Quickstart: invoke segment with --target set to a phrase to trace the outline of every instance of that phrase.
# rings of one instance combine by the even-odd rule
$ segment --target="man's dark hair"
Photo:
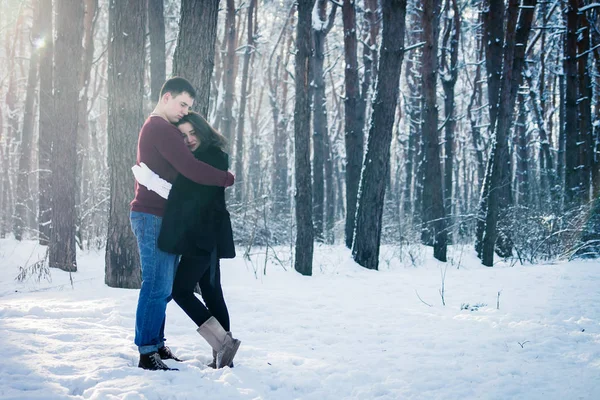
[[[184,78],[180,77],[174,77],[167,80],[163,85],[161,89],[160,95],[161,99],[165,93],[169,92],[175,97],[180,94],[185,92],[189,94],[194,100],[196,96],[196,92],[194,88],[190,82]]]

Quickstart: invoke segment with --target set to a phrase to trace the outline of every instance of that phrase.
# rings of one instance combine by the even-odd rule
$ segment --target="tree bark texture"
[[[90,152],[88,109],[89,103],[89,90],[92,66],[94,59],[94,35],[98,9],[98,0],[85,0],[84,27],[84,40],[82,72],[80,76],[79,87],[81,88],[79,106],[77,144],[77,162],[76,181],[78,189],[76,195],[77,221],[77,241],[79,245],[83,250],[87,227],[90,221],[85,221],[83,216],[88,214],[87,209],[90,205],[89,198],[91,174],[90,173],[91,168],[90,163],[92,158]]]
[[[422,243],[434,247],[434,257],[441,261],[446,261],[447,236],[446,221],[443,198],[440,153],[440,142],[438,130],[437,86],[438,64],[438,43],[441,0],[425,0],[423,4],[422,25],[425,44],[423,48],[422,67],[423,95],[423,113],[422,126],[424,161],[422,212],[423,224],[421,234]]]
[[[238,204],[242,202],[243,195],[244,181],[243,172],[244,174],[244,138],[245,118],[247,99],[249,93],[248,88],[248,81],[250,61],[253,51],[254,46],[253,31],[253,16],[256,0],[251,0],[248,7],[247,24],[247,43],[244,54],[242,73],[241,92],[239,106],[239,110],[236,137],[236,148],[235,167],[236,175],[242,184],[235,185],[235,199]]]
[[[377,81],[372,120],[360,188],[359,200],[356,223],[356,235],[352,251],[354,260],[359,264],[368,269],[378,269],[379,253],[381,238],[383,209],[386,187],[390,173],[390,148],[395,115],[399,92],[399,85],[404,48],[406,0],[383,0],[383,28],[380,61],[378,72],[380,79]]]
[[[590,192],[592,159],[594,148],[592,133],[592,122],[591,117],[592,100],[593,94],[590,75],[589,53],[590,47],[590,25],[587,19],[586,13],[579,13],[578,18],[579,25],[578,32],[577,53],[578,73],[579,81],[578,108],[579,142],[579,163],[578,172],[580,175],[581,189],[581,202],[586,203],[590,200],[589,194]],[[585,0],[579,0],[579,8],[586,5]]]
[[[39,66],[38,61],[39,53],[37,49],[33,46],[29,63],[29,68],[27,82],[27,87],[24,110],[24,118],[21,139],[17,181],[17,193],[15,207],[15,215],[13,231],[16,240],[22,240],[24,231],[29,225],[33,208],[33,204],[29,184],[29,178],[31,171],[31,164],[33,144],[34,124],[35,119],[34,102],[38,81],[38,70]],[[38,38],[38,33],[40,18],[40,4],[38,0],[35,5],[34,10],[34,19],[32,27],[31,36],[35,42]]]
[[[56,29],[54,82],[55,120],[61,121],[60,132],[55,133],[52,148],[51,165],[52,175],[51,179],[52,201],[52,225],[49,250],[49,265],[67,271],[77,271],[75,233],[76,214],[75,203],[77,187],[76,182],[76,168],[72,167],[77,164],[77,137],[79,104],[80,77],[82,66],[82,50],[81,39],[83,32],[84,4],[81,0],[75,1],[61,0],[56,2]]]
[[[326,11],[327,0],[317,0],[319,22],[313,25],[312,34],[314,45],[314,50],[312,59],[313,67],[313,113],[314,117],[313,128],[313,213],[315,233],[315,240],[324,242],[324,223],[325,199],[325,178],[324,174],[325,162],[325,142],[328,135],[327,106],[326,90],[324,77],[325,43],[326,38],[333,25],[338,5],[333,4],[328,19]]]
[[[226,44],[227,52],[223,62],[225,70],[224,77],[224,104],[222,124],[223,124],[223,135],[227,138],[229,142],[233,144],[234,134],[233,106],[234,102],[234,92],[236,57],[235,51],[236,47],[235,5],[235,0],[226,0],[226,19],[225,23],[226,37]]]
[[[53,55],[54,51],[53,34],[53,18],[40,18],[40,36],[44,41],[44,46],[40,49],[39,60],[40,89],[39,104],[38,163],[38,182],[39,187],[38,210],[38,227],[39,243],[45,245],[49,244],[51,221],[51,187],[50,160],[54,125],[55,121],[54,114],[53,81]],[[53,15],[52,0],[40,0],[40,15]]]
[[[454,136],[456,127],[455,106],[455,88],[458,76],[458,56],[461,25],[461,18],[457,0],[447,0],[446,5],[445,30],[443,34],[441,79],[444,92],[445,135],[444,168],[444,204],[446,216],[450,219],[453,212],[452,207],[453,203],[453,185],[455,142]],[[452,10],[452,18],[450,15],[450,10]]]
[[[566,32],[564,38],[564,62],[563,67],[565,78],[565,119],[564,123],[565,137],[565,203],[568,208],[577,206],[581,204],[583,196],[581,192],[582,184],[581,178],[582,176],[579,166],[580,157],[579,156],[581,143],[578,122],[578,96],[579,80],[577,66],[578,8],[579,0],[569,0],[565,7]]]
[[[287,109],[288,83],[285,75],[289,60],[294,28],[293,22],[295,11],[295,4],[290,8],[288,19],[281,32],[279,41],[283,43],[273,71],[269,62],[269,78],[270,94],[269,98],[272,112],[274,137],[273,144],[273,167],[271,177],[272,181],[273,213],[276,218],[289,216],[290,204],[288,192],[288,139],[287,130],[289,117]],[[271,56],[274,57],[275,49]]]
[[[512,125],[518,86],[522,83],[523,68],[525,64],[525,53],[532,24],[537,0],[524,0],[523,5],[519,12],[518,1],[510,0],[507,12],[507,23],[502,76],[499,106],[494,135],[494,142],[489,162],[491,162],[490,188],[486,216],[486,225],[482,245],[482,264],[488,266],[493,266],[493,255],[495,250],[503,257],[509,256],[512,252],[512,244],[510,238],[510,227],[503,223],[506,219],[502,218],[502,224],[498,226],[499,215],[503,215],[512,203],[510,158],[508,152],[508,136]]]
[[[351,0],[343,0],[342,13],[344,32],[345,82],[346,90],[344,102],[345,106],[345,138],[346,160],[346,209],[345,232],[345,243],[348,248],[352,248],[357,204],[357,200],[364,150],[364,141],[363,126],[358,118],[359,114],[360,91],[358,69],[355,1]]]
[[[298,0],[298,21],[296,33],[295,78],[295,86],[296,90],[294,116],[295,145],[296,203],[296,219],[297,229],[295,251],[295,270],[304,275],[312,275],[312,266],[314,246],[314,235],[312,217],[312,193],[310,151],[310,82],[311,30],[312,20],[311,16],[314,0]]]
[[[205,117],[209,108],[211,81],[214,64],[216,35],[219,4],[219,0],[208,0],[200,2],[193,0],[181,0],[181,7],[180,28],[173,58],[173,76],[180,76],[185,78],[195,87],[197,94],[193,109]]]
[[[405,179],[403,213],[405,217],[412,219],[413,223],[419,220],[420,210],[413,206],[419,203],[415,199],[416,186],[421,184],[415,180],[419,163],[417,158],[418,152],[418,143],[420,139],[422,107],[422,92],[421,63],[422,53],[421,48],[415,48],[408,53],[408,57],[405,68],[405,79],[407,83],[408,90],[405,107],[408,120],[408,146],[406,151],[405,164]],[[411,5],[407,5],[408,23],[408,38],[409,43],[420,43],[422,40],[421,17],[420,15],[421,1],[417,0],[415,4]]]
[[[151,97],[152,104],[158,102],[160,95],[160,91],[166,79],[166,54],[165,33],[164,0],[147,0],[148,22],[150,46],[150,75]]]
[[[134,196],[134,184],[130,169],[136,162],[137,135],[144,121],[143,107],[146,10],[144,2],[133,0],[111,0],[109,11],[109,30],[110,44],[108,50],[109,69],[108,74],[108,163],[110,174],[110,204],[108,234],[105,257],[105,282],[109,287],[130,288],[139,288],[141,284],[141,273],[137,243],[130,226],[129,216],[130,212],[129,203]]]

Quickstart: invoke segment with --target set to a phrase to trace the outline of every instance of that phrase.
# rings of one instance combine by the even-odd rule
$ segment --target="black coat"
[[[172,187],[167,202],[158,241],[158,247],[165,252],[187,256],[196,256],[206,252],[212,252],[216,245],[217,258],[235,258],[235,251],[230,216],[226,208],[224,188],[198,184],[179,174]],[[196,158],[218,169],[226,171],[228,167],[228,155],[219,149],[214,147],[194,154]]]

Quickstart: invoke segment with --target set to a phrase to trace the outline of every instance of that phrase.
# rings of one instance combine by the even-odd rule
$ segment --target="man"
[[[135,343],[138,347],[140,354],[138,367],[150,370],[172,370],[161,360],[168,359],[178,360],[164,343],[164,330],[166,306],[171,299],[171,292],[176,267],[177,255],[164,252],[157,247],[157,241],[160,230],[166,200],[159,195],[136,182],[135,187],[135,197],[131,204],[131,226],[136,237],[140,254],[142,273],[142,284],[137,304],[135,331]],[[197,183],[214,186],[229,187],[234,183],[234,177],[230,172],[220,170],[197,160],[187,148],[179,130],[173,125],[188,113],[194,101],[195,91],[192,85],[184,78],[176,77],[166,81],[161,90],[159,101],[154,110],[144,124],[139,134],[137,154],[137,164],[144,163],[161,177],[172,184],[179,173]]]

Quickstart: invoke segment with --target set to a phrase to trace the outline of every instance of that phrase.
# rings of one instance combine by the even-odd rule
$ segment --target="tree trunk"
[[[485,171],[485,166],[483,154],[483,147],[480,129],[480,126],[482,118],[473,114],[473,107],[479,110],[481,106],[482,89],[481,78],[481,74],[483,59],[483,50],[484,44],[482,40],[478,38],[478,51],[477,64],[475,74],[473,81],[473,91],[467,107],[467,116],[469,120],[471,128],[471,137],[473,149],[476,158],[477,174],[477,185],[473,192],[479,193],[484,179]],[[481,115],[480,111],[477,112]]]
[[[503,215],[512,203],[511,182],[511,172],[507,141],[512,122],[518,88],[522,80],[521,78],[525,61],[525,52],[532,23],[537,0],[524,0],[523,7],[520,12],[517,0],[510,0],[507,12],[507,23],[500,96],[498,112],[494,134],[494,142],[490,159],[491,165],[490,186],[486,219],[486,225],[482,245],[482,264],[488,266],[493,266],[493,256],[496,245],[500,255],[506,257],[512,253],[512,244],[509,237],[509,227],[503,223],[498,230],[499,215]]]
[[[379,54],[377,48],[377,39],[379,34],[381,21],[378,17],[379,5],[379,0],[365,0],[363,44],[363,78],[361,86],[360,101],[358,107],[358,125],[364,128],[366,120],[366,114],[370,97],[371,87],[374,83],[377,76],[377,71]]]
[[[193,108],[203,116],[207,115],[209,106],[211,81],[214,64],[215,45],[219,4],[219,0],[208,0],[200,2],[193,0],[181,0],[181,9],[180,28],[173,58],[173,76],[183,76],[195,87],[197,94]]]
[[[39,112],[38,157],[38,183],[39,187],[38,216],[39,244],[44,245],[49,244],[51,221],[51,187],[50,160],[55,120],[54,116],[53,75],[53,18],[40,18],[40,36],[44,38],[44,45],[40,49],[39,59],[40,89]],[[52,0],[40,0],[40,12],[42,16],[53,15]]]
[[[313,142],[313,213],[316,241],[324,242],[324,228],[323,223],[325,200],[325,191],[324,176],[326,139],[328,135],[327,102],[323,67],[325,58],[325,43],[326,37],[333,25],[338,5],[334,4],[328,18],[327,17],[326,0],[317,0],[318,16],[319,20],[313,22],[312,36],[314,41],[314,51],[312,59],[313,67],[313,113],[314,117]]]
[[[551,150],[550,139],[545,127],[544,116],[544,110],[541,105],[541,101],[538,102],[538,96],[529,73],[527,79],[530,90],[529,91],[530,102],[533,112],[534,119],[537,124],[541,149],[540,154],[540,176],[542,185],[542,191],[541,195],[544,200],[542,204],[550,204],[553,208],[558,201],[556,187],[556,173],[554,160]]]
[[[449,224],[451,225],[453,199],[454,150],[455,144],[454,137],[456,125],[455,112],[455,87],[458,76],[458,49],[460,37],[461,21],[460,12],[458,7],[457,0],[447,0],[446,7],[446,27],[442,47],[442,66],[441,70],[442,76],[442,84],[445,96],[444,100],[445,122],[445,142],[444,165],[444,203],[445,213],[449,219]],[[450,8],[453,13],[452,19],[450,16]]]
[[[357,56],[356,15],[354,0],[343,0],[342,12],[344,31],[345,81],[346,90],[345,97],[345,138],[346,160],[346,204],[345,241],[346,247],[352,248],[357,204],[357,198],[364,151],[364,141],[363,126],[358,118],[359,112],[360,93]]]
[[[325,180],[326,184],[325,199],[325,242],[328,244],[333,244],[335,240],[334,228],[335,222],[336,198],[335,185],[336,185],[334,173],[334,156],[329,133],[324,139],[325,153]]]
[[[29,68],[24,113],[24,117],[20,148],[20,154],[17,174],[17,192],[15,208],[14,235],[16,240],[22,240],[24,229],[29,226],[30,216],[32,209],[31,193],[29,186],[29,176],[31,172],[31,162],[33,143],[33,134],[35,118],[34,102],[38,80],[38,53],[37,48],[32,47],[29,63]],[[34,19],[32,27],[31,36],[34,41],[38,40],[38,30],[40,19],[40,4],[38,0],[35,5],[34,10]]]
[[[502,72],[504,36],[505,4],[503,0],[487,0],[487,7],[484,6],[483,17],[483,43],[488,44],[485,46],[486,54],[487,85],[488,87],[489,117],[491,130],[495,129],[494,128],[497,115]]]
[[[272,186],[271,192],[273,197],[273,213],[275,218],[285,219],[289,213],[288,178],[288,155],[287,124],[288,120],[287,103],[288,84],[285,74],[287,73],[286,68],[288,64],[293,35],[293,16],[295,12],[295,5],[292,5],[289,12],[288,19],[281,32],[279,39],[285,41],[275,63],[275,70],[271,70],[271,61],[269,61],[269,71],[268,75],[270,91],[270,102],[273,118],[273,127],[274,137],[272,150],[273,154],[273,165],[271,178]],[[274,48],[271,58],[275,55]]]
[[[594,91],[595,116],[592,118],[595,122],[593,128],[593,137],[595,142],[595,146],[593,155],[592,182],[592,189],[593,198],[597,199],[600,194],[600,23],[596,22],[596,28],[592,29],[592,47],[596,49],[594,53],[594,61],[595,69],[594,74],[595,78]]]
[[[560,206],[561,211],[564,207],[564,203],[566,199],[566,157],[565,159],[567,139],[566,130],[567,110],[566,103],[566,71],[563,71],[563,74],[559,75],[559,134],[558,143],[557,166],[557,171],[558,181],[561,185],[562,191]],[[557,55],[557,68],[561,58]]]
[[[223,125],[223,134],[228,140],[232,144],[231,148],[233,149],[234,130],[233,112],[234,94],[235,72],[236,31],[235,22],[235,0],[226,0],[226,19],[225,24],[227,49],[227,53],[223,62],[225,70],[224,79],[224,106],[222,123]]]
[[[408,145],[406,150],[405,163],[405,179],[403,213],[405,217],[414,221],[420,219],[414,215],[421,212],[413,205],[416,204],[413,193],[416,188],[417,157],[418,145],[421,127],[422,97],[422,80],[420,67],[422,54],[420,48],[415,48],[409,52],[409,56],[406,63],[405,70],[405,78],[408,88],[408,97],[406,101],[406,115],[408,119]],[[417,0],[415,4],[407,4],[407,12],[409,16],[409,43],[420,43],[422,39],[421,18],[419,9],[421,8],[421,1]]]
[[[52,224],[49,253],[49,265],[67,271],[77,271],[75,233],[76,214],[75,203],[77,190],[76,181],[76,168],[72,167],[77,164],[77,140],[79,93],[80,76],[82,67],[82,53],[81,38],[83,33],[84,1],[57,0],[54,84],[55,92],[55,121],[60,121],[60,132],[56,132],[53,140],[51,161],[52,177]]]
[[[147,0],[148,22],[149,28],[150,50],[150,71],[151,101],[154,103],[158,102],[160,95],[160,91],[166,79],[166,55],[165,32],[164,5],[164,0]]]
[[[591,109],[592,105],[591,101],[593,96],[590,74],[589,75],[590,66],[588,62],[590,46],[590,26],[585,13],[578,13],[579,21],[577,48],[577,63],[579,82],[578,109],[579,137],[578,141],[579,145],[579,165],[578,169],[580,185],[581,199],[582,203],[588,203],[590,199],[589,195],[590,191],[592,159],[594,150],[594,145],[592,135]],[[584,0],[579,0],[579,6],[583,7],[585,4]]]
[[[390,173],[390,148],[393,127],[399,92],[399,83],[404,50],[405,19],[406,11],[406,0],[383,0],[383,27],[380,64],[378,70],[379,76],[373,108],[373,113],[362,177],[356,223],[356,235],[352,251],[354,260],[363,267],[378,270],[379,252],[381,237],[383,208],[386,186]]]
[[[108,74],[108,162],[110,174],[110,205],[108,231],[105,260],[105,282],[109,287],[130,288],[139,288],[141,283],[141,274],[138,249],[135,238],[130,227],[129,216],[129,203],[134,196],[134,187],[130,167],[136,163],[137,134],[144,120],[143,110],[146,9],[145,2],[133,0],[111,0],[109,11],[109,30],[110,44],[108,50],[109,73]]]
[[[245,115],[248,93],[248,80],[250,60],[252,55],[254,46],[253,31],[253,16],[256,0],[251,0],[248,7],[247,26],[247,43],[243,60],[241,90],[238,120],[236,138],[236,148],[235,167],[236,175],[241,182],[244,183],[244,135]],[[244,184],[235,185],[235,199],[239,205],[242,201]]]
[[[90,206],[89,200],[90,158],[89,149],[90,151],[88,125],[89,127],[88,114],[89,87],[94,54],[94,36],[95,26],[98,8],[98,0],[85,0],[84,29],[84,47],[82,72],[79,84],[81,89],[80,95],[78,121],[78,131],[77,144],[78,142],[76,181],[78,189],[76,195],[77,219],[76,229],[79,247],[83,249],[88,223],[82,218],[87,212],[86,207]]]
[[[516,204],[527,207],[531,205],[529,178],[529,153],[528,149],[529,141],[526,116],[527,112],[525,105],[525,98],[523,94],[519,94],[518,99],[519,109],[516,126],[518,144],[517,142],[517,169],[516,173],[517,177],[517,189]]]
[[[565,156],[565,203],[568,208],[574,207],[582,203],[582,196],[581,190],[582,186],[581,177],[582,176],[579,170],[579,159],[580,147],[584,144],[579,142],[580,136],[578,122],[578,91],[579,83],[577,67],[577,50],[578,24],[578,0],[569,0],[565,9],[566,31],[564,45],[564,64],[563,68],[565,77],[565,133],[566,137]]]
[[[447,234],[442,187],[442,180],[440,156],[440,143],[438,130],[437,85],[438,64],[437,60],[440,10],[441,6],[441,0],[425,0],[423,4],[422,25],[425,44],[423,51],[422,65],[423,95],[424,104],[423,109],[422,132],[423,138],[424,166],[422,210],[423,225],[421,233],[421,239],[424,244],[434,247],[434,257],[441,261],[446,261]]]
[[[14,154],[15,138],[18,143],[19,121],[19,113],[17,109],[17,61],[9,63],[7,77],[8,81],[5,98],[7,122],[2,161],[2,191],[0,201],[0,238],[4,238],[8,233],[12,231],[13,219],[13,203],[14,189],[11,180],[11,173],[14,161],[11,155]],[[5,52],[8,60],[16,60],[17,56],[17,48],[23,24],[23,9],[20,8],[14,30],[14,36],[10,39],[10,34],[5,42]]]
[[[503,0],[488,0],[482,12],[483,28],[482,42],[485,44],[488,95],[489,127],[490,132],[492,135],[495,126],[498,110],[502,70],[504,38],[505,5]],[[475,248],[479,258],[481,256],[483,239],[485,228],[485,218],[488,207],[491,171],[491,153],[486,167],[485,176],[482,183],[483,187],[481,193],[477,223]]]
[[[295,255],[295,270],[304,275],[312,275],[312,265],[314,245],[314,236],[312,218],[312,192],[310,154],[310,80],[311,30],[312,20],[311,16],[314,0],[298,0],[298,19],[296,39],[295,72],[295,86],[296,90],[294,118],[295,142],[296,206],[296,217],[297,229]]]

